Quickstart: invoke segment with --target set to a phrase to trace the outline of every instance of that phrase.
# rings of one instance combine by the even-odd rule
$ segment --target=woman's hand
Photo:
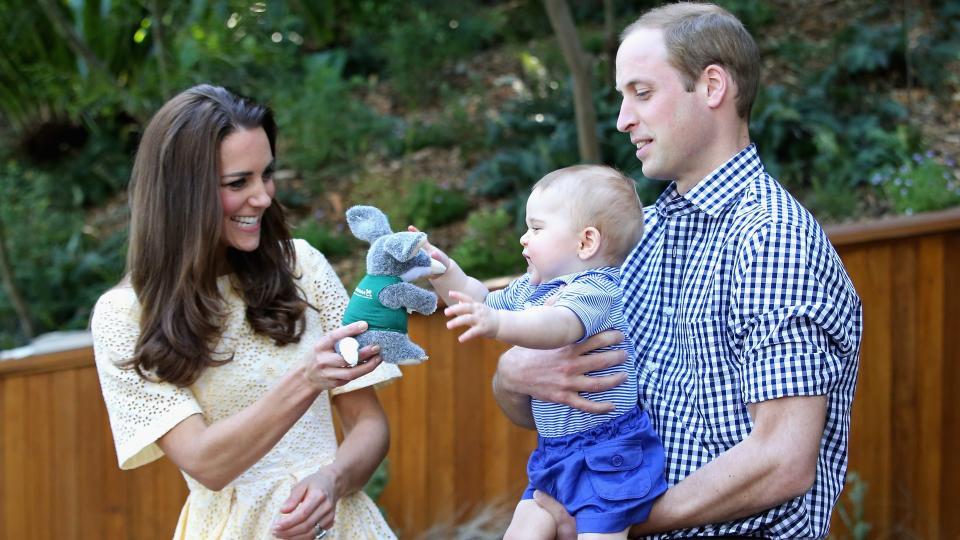
[[[275,537],[285,539],[298,539],[313,540],[317,525],[325,529],[330,529],[334,524],[336,504],[336,478],[331,466],[321,467],[316,473],[306,477],[294,486],[289,497],[280,507],[281,516],[275,523],[272,531]]]
[[[320,338],[304,367],[304,375],[309,384],[318,392],[338,387],[371,372],[381,363],[382,359],[379,355],[380,349],[378,345],[373,345],[362,348],[359,352],[360,363],[354,367],[350,367],[349,363],[335,350],[335,344],[341,339],[358,335],[367,329],[367,322],[359,321],[332,331]]]

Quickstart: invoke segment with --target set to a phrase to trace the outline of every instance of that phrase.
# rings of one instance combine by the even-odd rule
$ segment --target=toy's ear
[[[384,251],[398,261],[407,261],[413,259],[427,240],[427,235],[422,232],[399,232],[393,234],[384,241]]]
[[[389,222],[387,216],[377,208],[372,206],[354,206],[347,210],[346,215],[349,227],[354,236],[360,239],[371,243],[378,238],[391,233]]]

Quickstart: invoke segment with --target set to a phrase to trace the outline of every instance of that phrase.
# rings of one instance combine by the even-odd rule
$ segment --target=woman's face
[[[271,203],[276,189],[273,181],[274,163],[273,156],[266,133],[262,128],[237,131],[229,135],[222,141],[220,149],[220,195],[223,211],[221,242],[223,247],[228,247],[247,252],[256,250],[260,242],[261,218]]]

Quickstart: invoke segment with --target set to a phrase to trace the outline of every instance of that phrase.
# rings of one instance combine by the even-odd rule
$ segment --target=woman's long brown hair
[[[134,355],[124,367],[132,367],[143,378],[187,386],[196,381],[204,369],[231,361],[232,356],[214,350],[224,317],[222,297],[217,286],[218,268],[217,254],[221,239],[222,207],[219,195],[219,148],[225,138],[238,130],[264,128],[274,156],[276,152],[276,126],[270,110],[219,87],[202,84],[184,91],[167,102],[152,118],[142,137],[133,168],[130,187],[131,220],[126,271],[140,304],[140,335]],[[246,303],[246,317],[255,332],[270,336],[279,346],[298,341],[303,332],[303,314],[307,305],[294,281],[295,253],[282,206],[275,199],[262,218],[260,247],[251,253],[227,248],[227,261],[233,273],[233,283]]]

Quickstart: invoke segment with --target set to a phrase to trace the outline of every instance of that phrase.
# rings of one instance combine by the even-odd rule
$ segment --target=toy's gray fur
[[[354,206],[347,210],[346,215],[351,232],[358,238],[372,243],[366,258],[368,275],[398,276],[405,281],[384,288],[378,296],[382,304],[393,309],[404,308],[409,313],[416,312],[428,315],[434,312],[437,306],[437,295],[408,282],[430,274],[431,258],[421,247],[426,241],[427,235],[421,232],[392,232],[387,216],[377,208],[370,206]],[[416,364],[429,359],[423,349],[409,340],[409,336],[397,332],[370,330],[356,337],[361,347],[375,343],[381,346],[381,354],[385,362],[397,364]]]

